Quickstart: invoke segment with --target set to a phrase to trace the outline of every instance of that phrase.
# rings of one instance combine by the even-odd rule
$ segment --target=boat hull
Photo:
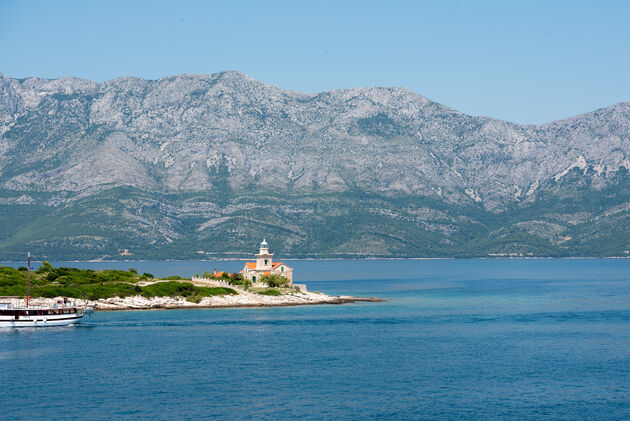
[[[83,317],[83,314],[75,314],[69,315],[59,315],[52,316],[50,315],[45,317],[41,316],[34,317],[22,316],[18,319],[8,319],[4,318],[0,319],[0,328],[15,327],[43,327],[64,326],[79,323]]]

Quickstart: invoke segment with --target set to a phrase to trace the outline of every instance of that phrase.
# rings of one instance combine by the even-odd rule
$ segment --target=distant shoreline
[[[554,257],[532,256],[505,256],[465,257],[376,257],[354,258],[285,258],[286,261],[372,261],[385,260],[389,261],[406,260],[489,260],[579,260],[630,259],[630,255],[626,256],[607,256],[603,257],[587,256],[574,256]],[[100,260],[96,259],[84,260],[71,260],[55,259],[47,257],[45,259],[55,262],[82,263],[133,263],[137,262],[144,263],[159,262],[163,263],[172,262],[200,262],[227,261],[247,261],[252,259],[247,257],[239,258],[194,259],[161,259],[149,260],[145,259],[133,260]],[[24,262],[21,260],[0,260],[0,263],[19,263]],[[39,260],[32,260],[35,262],[41,261]]]

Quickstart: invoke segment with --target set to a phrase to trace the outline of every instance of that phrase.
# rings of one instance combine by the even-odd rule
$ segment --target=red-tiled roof
[[[215,276],[219,277],[223,276],[223,274],[227,273],[227,275],[231,277],[231,274],[228,272],[220,271],[222,272],[216,272]]]
[[[249,270],[255,270],[256,268],[256,262],[246,262],[246,265]],[[271,268],[272,270],[277,268],[281,265],[283,265],[283,262],[273,262]]]

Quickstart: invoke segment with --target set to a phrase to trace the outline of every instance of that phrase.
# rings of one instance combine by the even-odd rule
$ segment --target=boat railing
[[[11,298],[11,300],[9,301],[0,302],[0,309],[4,309],[25,308],[37,310],[40,309],[65,309],[76,308],[78,311],[78,307],[75,301],[59,302],[54,303],[50,305],[36,305],[29,303],[27,304],[25,300],[21,298],[15,297],[3,297],[4,299]]]

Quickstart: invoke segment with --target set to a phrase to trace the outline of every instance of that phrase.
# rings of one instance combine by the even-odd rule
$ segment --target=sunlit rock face
[[[10,207],[0,217],[8,228],[0,238],[0,245],[23,244],[86,250],[97,255],[112,253],[124,245],[168,245],[183,253],[184,243],[200,252],[250,252],[258,234],[278,235],[278,250],[295,254],[441,255],[451,250],[470,250],[472,240],[481,254],[498,252],[579,254],[587,240],[586,227],[604,223],[598,238],[619,230],[627,216],[625,182],[630,164],[630,104],[623,103],[565,120],[537,126],[529,126],[462,114],[403,88],[364,88],[309,94],[286,91],[256,81],[238,71],[208,75],[180,75],[152,81],[125,76],[102,84],[75,78],[17,80],[0,76],[0,206]],[[33,209],[32,220],[51,218],[58,234],[44,228],[30,229],[18,207]],[[619,240],[614,253],[623,253],[629,246]]]

